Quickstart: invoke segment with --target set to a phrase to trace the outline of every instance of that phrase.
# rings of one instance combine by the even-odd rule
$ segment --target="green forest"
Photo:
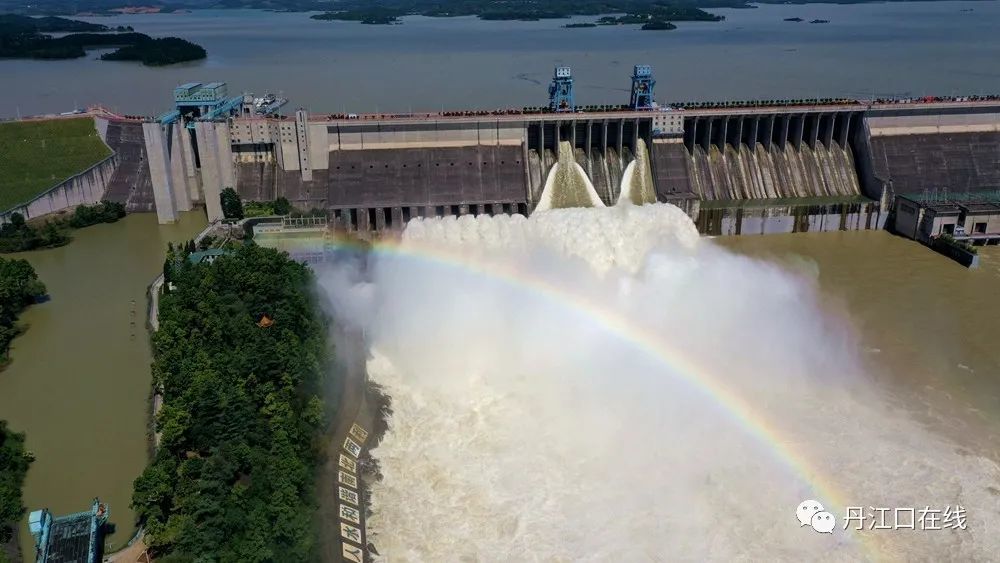
[[[45,285],[39,280],[32,266],[26,260],[18,259],[5,259],[0,256],[0,368],[7,362],[10,343],[19,331],[17,324],[19,314],[29,305],[35,302],[37,298],[46,295]]]
[[[162,438],[154,460],[135,482],[132,503],[147,532],[146,541],[159,561],[305,561],[315,558],[314,514],[316,506],[314,477],[325,410],[320,395],[321,378],[328,361],[325,320],[314,300],[311,271],[282,253],[250,243],[210,263],[191,264],[187,259],[188,250],[169,250],[163,273],[172,288],[160,301],[160,328],[154,335],[153,384],[163,392],[163,404],[155,425]]]

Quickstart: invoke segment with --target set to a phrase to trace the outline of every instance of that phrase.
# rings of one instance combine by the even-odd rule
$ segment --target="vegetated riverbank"
[[[0,419],[0,562],[19,559],[16,524],[25,513],[22,489],[29,465],[33,459],[24,446],[25,435],[8,429],[7,420]],[[8,363],[10,342],[22,331],[17,323],[20,312],[47,292],[45,287],[30,264],[24,260],[10,260],[0,257],[0,373]]]
[[[30,453],[26,451],[24,444],[24,434],[15,432],[9,429],[5,420],[0,420],[0,563],[19,560],[20,556],[15,526],[25,512],[22,495],[22,487],[29,466],[32,460]]]
[[[0,257],[0,370],[4,368],[9,359],[8,355],[10,343],[20,331],[17,322],[19,315],[24,309],[46,293],[46,287],[39,279],[31,264],[24,260],[18,259],[11,260]],[[4,512],[0,508],[0,524],[4,521]],[[4,494],[0,494],[0,501],[4,498]],[[0,471],[0,477],[4,472]]]
[[[79,205],[70,213],[60,213],[38,219],[27,223],[20,213],[11,214],[11,221],[0,226],[0,253],[22,252],[44,248],[52,248],[68,244],[72,239],[71,230],[82,228],[101,223],[114,223],[126,215],[124,204],[114,202],[104,201],[94,205]]]
[[[133,505],[146,530],[146,541],[156,557],[203,558],[240,561],[309,560],[316,550],[313,522],[315,507],[314,477],[318,461],[318,441],[324,419],[321,384],[327,365],[327,324],[315,302],[311,271],[282,253],[249,243],[209,263],[192,264],[185,252],[175,252],[166,265],[173,288],[160,299],[159,329],[154,335],[154,385],[163,388],[163,405],[156,424],[162,438],[154,460],[135,482]]]
[[[0,58],[69,59],[84,57],[88,49],[102,47],[120,47],[114,51],[101,56],[101,60],[127,60],[140,61],[149,67],[203,59],[207,56],[206,51],[198,45],[176,37],[159,38],[155,39],[145,34],[131,32],[131,28],[112,28],[102,25],[56,17],[34,18],[12,14],[0,15]],[[45,32],[72,32],[62,37],[49,36]]]

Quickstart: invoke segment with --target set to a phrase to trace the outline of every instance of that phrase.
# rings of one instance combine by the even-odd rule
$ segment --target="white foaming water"
[[[560,208],[597,207],[605,207],[585,171],[575,160],[573,146],[567,141],[561,141],[558,146],[558,161],[549,172],[543,191],[536,207],[536,211],[543,211]]]
[[[389,429],[373,452],[384,478],[372,487],[368,533],[385,561],[570,561],[855,560],[876,554],[908,560],[983,560],[1000,553],[997,506],[1000,469],[987,459],[958,454],[951,445],[888,406],[862,368],[858,345],[845,321],[820,309],[813,280],[725,251],[699,236],[688,218],[674,206],[658,205],[556,210],[525,217],[444,218],[410,222],[399,255],[376,258],[372,282],[354,286],[344,271],[320,275],[340,316],[366,327],[374,348],[368,375],[392,397]],[[939,508],[961,504],[967,509],[968,530],[846,532],[841,525],[843,506],[829,506],[830,500],[853,506]],[[832,535],[800,527],[794,509],[806,498],[820,498],[839,520]],[[751,407],[743,413],[701,383],[710,379]]]
[[[649,156],[644,139],[638,139],[636,146],[636,156],[628,165],[623,175],[618,202],[622,203],[627,202],[640,205],[656,202],[655,188],[652,176],[652,172],[649,162]]]

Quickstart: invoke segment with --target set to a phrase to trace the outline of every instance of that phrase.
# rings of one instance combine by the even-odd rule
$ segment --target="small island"
[[[829,23],[829,20],[821,19],[815,19],[808,22],[811,24],[822,24]]]
[[[640,30],[673,30],[677,28],[673,23],[666,21],[652,21],[642,25]]]
[[[311,19],[320,20],[356,21],[368,25],[387,25],[400,23],[398,18],[403,15],[400,11],[374,7],[369,9],[355,9],[324,13],[310,16]]]
[[[705,21],[716,22],[725,20],[724,16],[715,15],[698,8],[688,7],[656,5],[647,13],[629,13],[623,16],[605,16],[598,19],[596,23],[600,25],[638,25],[655,24],[657,30],[661,24],[679,21]]]
[[[147,35],[133,32],[131,27],[111,27],[58,17],[36,18],[10,14],[0,16],[0,58],[69,59],[85,57],[88,49],[104,47],[119,47],[116,51],[103,55],[101,60],[137,60],[148,66],[157,66],[207,58],[204,48],[179,38],[172,37],[155,39]],[[53,37],[47,33],[68,32],[64,37]]]
[[[152,39],[144,35],[145,39],[130,45],[124,46],[113,52],[101,56],[101,60],[118,61],[139,61],[148,66],[162,66],[177,63],[205,59],[207,55],[205,49],[200,46],[180,38],[171,37]]]
[[[564,28],[572,29],[579,28],[596,28],[598,24],[592,23],[572,23],[563,25]]]
[[[787,18],[783,18],[785,19],[782,21],[791,22],[804,22],[803,18],[797,17],[791,17]]]

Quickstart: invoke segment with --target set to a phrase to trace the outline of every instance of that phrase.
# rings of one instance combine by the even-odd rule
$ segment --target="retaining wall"
[[[66,180],[31,200],[0,213],[0,223],[9,222],[12,213],[19,213],[26,219],[30,219],[71,208],[83,204],[94,204],[99,202],[103,199],[106,189],[118,166],[119,158],[117,154],[113,154],[90,168]]]

